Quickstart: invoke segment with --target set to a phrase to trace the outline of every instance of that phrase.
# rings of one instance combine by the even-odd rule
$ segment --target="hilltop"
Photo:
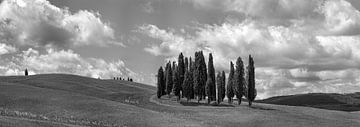
[[[346,111],[360,111],[360,94],[359,92],[357,93],[346,94],[328,93],[316,93],[302,94],[294,95],[282,96],[272,97],[267,99],[256,101],[260,103],[275,104],[281,105],[298,106],[302,106],[313,107],[317,108],[333,110]]]
[[[15,127],[23,126],[30,127],[44,127],[53,126],[57,127],[70,126],[250,126],[248,127],[257,126],[275,127],[288,126],[322,126],[327,127],[332,126],[336,127],[349,126],[360,126],[360,114],[338,111],[333,111],[307,107],[287,106],[255,103],[251,109],[246,103],[239,106],[235,104],[231,105],[224,103],[220,106],[200,105],[190,102],[188,103],[184,100],[177,102],[165,96],[159,99],[156,98],[156,88],[148,85],[132,82],[116,80],[102,80],[73,75],[59,74],[44,74],[46,75],[0,77],[0,126]]]

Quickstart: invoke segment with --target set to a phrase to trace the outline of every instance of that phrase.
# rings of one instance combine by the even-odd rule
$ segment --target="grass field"
[[[286,105],[295,106],[303,106],[319,108],[332,110],[347,111],[360,111],[360,93],[345,94],[327,93],[308,93],[310,94],[306,94],[292,95],[284,96],[272,97],[267,99],[256,101],[258,102],[270,104]]]
[[[356,127],[360,126],[360,113],[354,112],[347,112],[326,110],[306,107],[286,106],[256,103],[251,109],[247,104],[237,105],[231,105],[224,103],[218,106],[214,106],[208,105],[203,102],[199,104],[194,101],[188,102],[181,100],[181,102],[176,102],[174,98],[164,96],[158,100],[155,96],[156,88],[151,86],[132,82],[109,80],[102,80],[72,75],[58,74],[47,74],[45,75],[0,77],[0,126],[11,127],[25,126],[26,127],[42,127],[52,126],[56,127],[69,126],[154,126],[243,126],[258,127],[264,126],[268,127],[295,126],[313,126]]]

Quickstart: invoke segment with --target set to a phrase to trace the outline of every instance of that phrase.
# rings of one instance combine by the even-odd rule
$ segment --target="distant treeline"
[[[119,77],[113,77],[113,80],[125,80],[125,78]],[[128,81],[133,82],[133,79],[128,77],[127,80]]]
[[[226,83],[226,77],[224,71],[218,71],[215,77],[215,69],[213,63],[213,58],[211,52],[209,55],[209,59],[207,67],[204,56],[202,51],[200,51],[195,53],[195,61],[190,57],[184,57],[182,53],[180,53],[178,59],[177,64],[174,60],[173,62],[169,61],[166,65],[165,69],[162,67],[159,68],[157,76],[157,97],[160,98],[164,95],[173,95],[177,96],[177,99],[184,98],[188,101],[192,99],[197,99],[198,103],[202,100],[207,98],[207,102],[216,101],[218,104],[222,102],[227,95],[228,99],[228,103],[232,103],[235,96],[238,100],[238,104],[241,104],[241,99],[243,96],[246,97],[249,102],[249,106],[251,106],[252,100],[253,102],[256,96],[255,81],[255,70],[253,58],[249,54],[249,61],[248,65],[245,70],[243,61],[239,56],[236,62],[236,68],[234,68],[234,64],[230,61],[230,72],[228,77],[227,86]]]

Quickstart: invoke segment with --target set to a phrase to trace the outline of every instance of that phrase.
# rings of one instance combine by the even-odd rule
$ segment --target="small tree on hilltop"
[[[236,68],[234,76],[234,91],[238,100],[238,103],[240,106],[242,97],[244,95],[243,90],[244,92],[244,86],[245,82],[244,75],[244,67],[243,62],[241,58],[242,57],[238,57],[237,61],[236,62]]]
[[[234,66],[232,62],[230,62],[230,71],[228,79],[227,89],[226,91],[228,99],[228,102],[231,103],[232,103],[232,99],[234,96],[233,86],[234,82],[233,80],[234,76]]]

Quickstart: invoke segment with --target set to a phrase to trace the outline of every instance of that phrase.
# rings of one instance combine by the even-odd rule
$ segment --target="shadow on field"
[[[184,106],[209,106],[224,107],[234,107],[236,106],[225,104],[213,104],[203,103],[191,102],[181,101],[180,104]]]
[[[256,105],[251,106],[250,108],[258,110],[275,110],[277,109],[268,108]]]

